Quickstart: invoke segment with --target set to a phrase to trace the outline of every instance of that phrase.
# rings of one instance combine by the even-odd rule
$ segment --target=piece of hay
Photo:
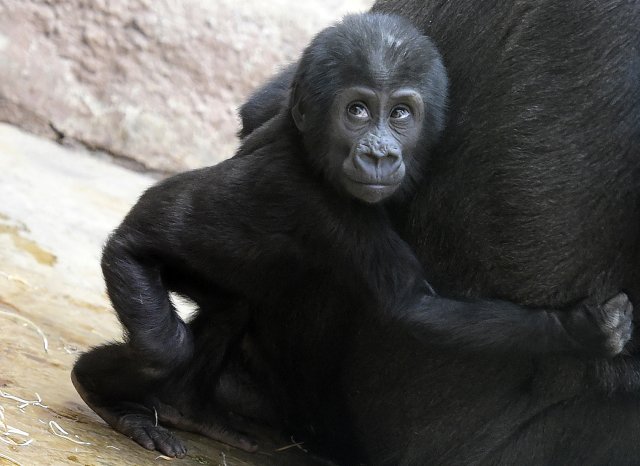
[[[303,442],[296,442],[292,435],[291,440],[291,444],[278,448],[273,451],[278,452],[280,452],[285,451],[292,448],[297,448],[302,451],[306,453],[308,453],[308,451],[301,446],[305,443]]]
[[[17,402],[20,404],[16,407],[21,410],[28,406],[36,406],[48,409],[48,406],[42,404],[42,399],[38,393],[35,393],[37,400],[26,400],[10,394],[1,390],[0,391],[0,397],[12,400]]]
[[[13,463],[18,466],[23,466],[23,465],[14,459],[8,456],[1,453],[0,454],[0,458],[7,460]]]
[[[5,273],[5,272],[0,271],[0,275],[10,281],[14,281],[22,284],[30,288],[34,288],[32,285],[23,279],[17,276]]]
[[[26,432],[8,425],[5,421],[4,408],[3,406],[0,406],[0,442],[13,446],[26,446],[32,443],[34,439],[28,439],[28,440],[19,442],[10,437],[12,436],[29,437],[29,433]]]
[[[53,420],[49,422],[49,426],[52,433],[57,436],[65,439],[77,444],[84,445],[91,445],[91,443],[78,440],[71,437],[69,433],[64,430],[57,422]],[[78,437],[76,434],[76,438]]]
[[[48,339],[44,333],[34,322],[27,318],[16,313],[8,311],[0,310],[0,315],[16,319],[26,323],[32,326],[40,336],[42,339],[45,352],[48,353]]]
[[[10,434],[8,433],[3,433],[3,436],[0,436],[0,441],[8,445],[21,447],[30,445],[35,440],[31,439],[30,439],[21,443],[17,442],[9,437],[5,436]]]

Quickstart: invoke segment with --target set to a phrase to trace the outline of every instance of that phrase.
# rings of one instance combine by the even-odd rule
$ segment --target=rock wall
[[[243,100],[260,82],[296,57],[313,33],[348,12],[366,10],[373,0],[315,0],[302,2],[289,0],[0,0],[0,120],[66,143],[78,144],[104,152],[143,168],[164,172],[173,172],[214,163],[231,155],[237,143],[235,135],[238,126],[236,110]]]

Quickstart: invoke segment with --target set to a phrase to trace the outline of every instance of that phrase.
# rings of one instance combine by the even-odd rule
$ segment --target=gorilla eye
[[[411,116],[411,112],[408,107],[402,105],[394,108],[392,110],[390,114],[390,118],[400,120],[405,119]]]
[[[361,102],[355,102],[348,105],[347,110],[349,114],[359,119],[365,119],[369,117],[369,113],[367,107]]]

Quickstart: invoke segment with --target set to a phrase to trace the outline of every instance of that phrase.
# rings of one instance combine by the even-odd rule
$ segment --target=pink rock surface
[[[171,172],[215,163],[231,155],[237,143],[235,136],[238,126],[236,109],[253,89],[282,66],[293,60],[315,32],[348,12],[365,10],[372,4],[371,0],[317,0],[302,2],[279,0],[212,0],[0,0],[0,119],[39,134],[103,151],[153,170]]]

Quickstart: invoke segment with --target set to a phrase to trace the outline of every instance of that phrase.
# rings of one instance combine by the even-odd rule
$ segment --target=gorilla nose
[[[391,159],[395,159],[399,158],[399,151],[387,148],[378,148],[367,151],[364,155],[373,160],[379,160],[388,157]]]
[[[359,163],[361,169],[372,177],[379,180],[383,180],[396,172],[402,166],[402,158],[400,152],[396,150],[390,150],[371,150],[361,153],[356,159]]]

